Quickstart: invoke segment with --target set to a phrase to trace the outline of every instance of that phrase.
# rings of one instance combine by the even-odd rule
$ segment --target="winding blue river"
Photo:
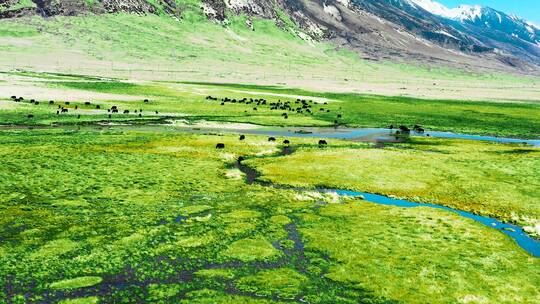
[[[525,233],[522,228],[511,224],[507,224],[491,218],[477,215],[467,212],[436,204],[417,203],[404,200],[395,199],[385,196],[368,193],[345,190],[325,189],[320,190],[327,193],[329,192],[344,196],[358,197],[362,196],[367,201],[379,204],[409,208],[418,207],[426,207],[450,211],[458,214],[464,217],[472,219],[486,226],[499,230],[514,239],[519,246],[535,257],[540,258],[540,240],[534,239]]]

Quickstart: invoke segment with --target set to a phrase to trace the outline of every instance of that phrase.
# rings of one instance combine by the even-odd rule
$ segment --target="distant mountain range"
[[[525,20],[514,15],[509,15],[503,12],[487,7],[476,5],[472,6],[468,5],[462,5],[456,8],[450,9],[439,3],[431,0],[406,0],[411,4],[417,8],[423,9],[433,14],[449,20],[448,23],[457,29],[475,37],[490,47],[504,49],[509,46],[503,44],[508,44],[514,46],[507,50],[513,54],[529,57],[528,52],[539,54],[537,49],[540,44],[540,29],[535,25]],[[521,48],[525,50],[525,53],[521,53],[514,48]],[[533,56],[532,61],[538,60],[537,56]],[[536,49],[528,43],[535,45]]]
[[[187,5],[199,5],[209,19],[226,24],[227,17],[231,14],[243,14],[253,17],[272,19],[284,29],[291,30],[290,20],[294,25],[294,32],[304,39],[325,40],[333,43],[339,48],[347,48],[357,51],[368,60],[391,60],[407,62],[414,61],[431,64],[442,64],[476,69],[517,70],[528,72],[538,72],[540,68],[540,29],[523,19],[488,7],[462,5],[456,8],[449,8],[432,0],[159,0],[103,0],[83,1],[61,0],[0,0],[0,18],[15,18],[37,13],[43,16],[93,14],[124,12],[143,14],[161,14],[181,18],[183,8]]]

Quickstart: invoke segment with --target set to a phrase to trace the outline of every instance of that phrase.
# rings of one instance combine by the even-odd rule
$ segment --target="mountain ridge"
[[[439,3],[428,0],[318,0],[312,1],[272,0],[268,1],[254,0],[97,0],[90,1],[49,0],[0,0],[0,18],[15,18],[33,15],[52,17],[59,15],[70,16],[88,13],[97,14],[125,12],[129,13],[166,15],[179,19],[187,9],[200,9],[210,19],[226,25],[229,14],[243,14],[249,17],[245,25],[250,26],[250,18],[271,19],[284,29],[293,31],[304,39],[324,40],[335,44],[337,48],[346,48],[356,51],[365,59],[378,60],[389,60],[402,62],[419,61],[430,64],[441,64],[475,69],[516,70],[527,73],[538,71],[540,64],[540,31],[521,19],[490,9],[481,16],[473,12],[474,18],[449,18],[425,9],[418,3]],[[438,9],[445,10],[441,4]],[[502,20],[498,25],[496,19]]]

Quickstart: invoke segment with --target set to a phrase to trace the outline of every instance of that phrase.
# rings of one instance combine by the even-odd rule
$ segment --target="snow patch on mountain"
[[[540,26],[532,22],[528,21],[526,21],[526,22],[528,26],[528,30],[530,27],[530,30],[538,30],[536,31],[540,30]]]
[[[452,14],[451,9],[439,3],[432,0],[407,0],[409,3],[415,7],[419,7],[427,11],[436,15],[447,17],[450,17]]]
[[[408,0],[413,6],[419,7],[433,14],[451,19],[460,20],[462,21],[467,20],[471,20],[473,21],[478,18],[481,18],[483,13],[483,7],[479,5],[461,5],[455,8],[449,8],[442,4],[438,2],[431,0]],[[499,18],[502,23],[502,18],[499,14]]]

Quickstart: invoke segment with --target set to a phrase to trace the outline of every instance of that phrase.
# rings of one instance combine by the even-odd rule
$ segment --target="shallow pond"
[[[333,138],[340,139],[377,140],[390,140],[395,139],[395,130],[379,128],[279,128],[266,128],[241,130],[246,133],[274,136],[295,137]],[[422,133],[410,132],[411,136],[463,139],[485,141],[489,141],[501,143],[521,143],[536,146],[540,146],[540,140],[532,140],[500,137],[462,134],[448,132],[430,131],[426,131]]]

